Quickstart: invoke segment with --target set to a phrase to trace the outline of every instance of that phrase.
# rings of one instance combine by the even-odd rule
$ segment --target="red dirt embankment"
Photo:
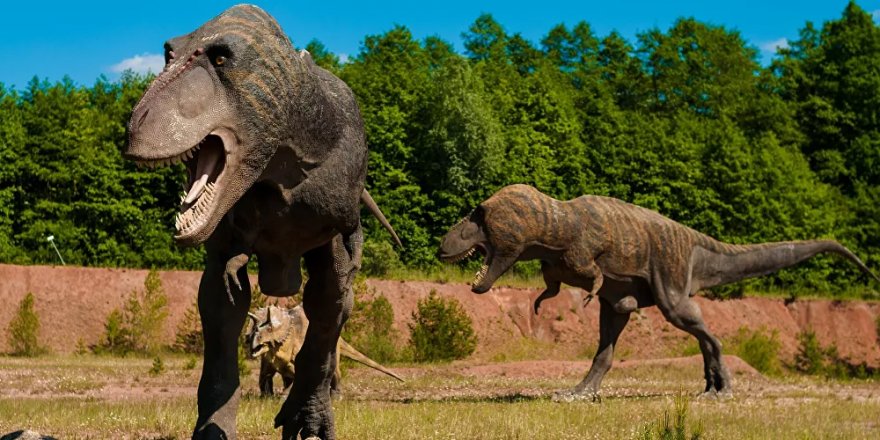
[[[565,289],[556,297],[543,302],[539,316],[532,313],[532,302],[542,289],[496,288],[483,295],[472,294],[466,284],[410,281],[368,280],[368,284],[391,302],[395,312],[395,325],[400,335],[408,334],[406,325],[419,300],[435,289],[440,296],[457,298],[472,318],[479,341],[476,359],[489,359],[508,350],[536,349],[536,358],[577,359],[596,347],[598,339],[598,302],[594,301],[585,308],[581,307],[581,290]],[[4,333],[0,339],[0,351],[9,350],[5,331],[21,299],[30,291],[35,295],[37,312],[41,322],[40,339],[54,352],[73,352],[79,340],[91,345],[100,339],[107,316],[113,309],[121,307],[131,291],[143,288],[146,270],[0,265],[0,329]],[[854,301],[804,300],[786,306],[781,299],[759,298],[725,301],[715,301],[697,298],[708,326],[721,339],[730,339],[742,327],[778,331],[783,359],[791,360],[797,348],[796,334],[806,329],[813,329],[823,345],[835,344],[840,355],[855,363],[866,362],[869,366],[880,367],[880,343],[876,321],[880,315],[880,304]],[[668,324],[655,307],[634,314],[617,347],[617,356],[631,359],[680,356],[692,337]],[[188,271],[165,271],[159,273],[169,300],[170,313],[166,329],[167,342],[173,341],[173,333],[184,312],[195,300],[200,273]],[[520,343],[524,337],[529,338],[533,343]]]

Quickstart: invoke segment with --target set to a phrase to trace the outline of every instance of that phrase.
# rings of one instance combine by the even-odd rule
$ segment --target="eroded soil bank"
[[[532,313],[532,302],[541,289],[499,287],[483,295],[472,294],[466,284],[411,281],[369,280],[368,285],[391,302],[395,312],[395,325],[401,338],[406,339],[408,323],[419,299],[426,297],[433,289],[442,297],[453,297],[460,301],[473,320],[479,343],[474,360],[545,358],[562,360],[584,358],[594,350],[598,339],[598,304],[595,300],[585,308],[581,306],[581,290],[565,288],[557,297],[544,302],[539,316]],[[59,353],[74,352],[78,341],[91,345],[100,339],[108,313],[122,305],[130,291],[142,288],[146,270],[0,265],[0,329],[6,329],[20,301],[28,291],[34,293],[41,324],[41,339],[53,351]],[[719,301],[697,298],[709,328],[722,339],[733,338],[741,327],[778,332],[783,359],[790,361],[797,349],[797,333],[812,328],[823,345],[835,344],[840,355],[853,363],[866,363],[874,368],[880,366],[880,342],[877,325],[880,303],[852,301],[804,300],[785,305],[782,299],[762,298]],[[680,356],[690,342],[690,337],[667,323],[656,308],[648,308],[635,315],[621,337],[616,357],[626,359],[662,358]],[[167,342],[173,341],[173,333],[184,312],[195,300],[200,272],[184,271],[165,271],[160,274],[169,302],[170,313],[166,329]],[[5,334],[0,340],[0,352],[9,349]]]

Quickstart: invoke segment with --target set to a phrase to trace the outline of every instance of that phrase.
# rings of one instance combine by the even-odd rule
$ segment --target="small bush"
[[[246,349],[241,342],[238,346],[238,354],[237,361],[239,376],[240,378],[244,378],[250,374],[251,370],[250,364],[248,363],[248,359]]]
[[[116,309],[109,314],[105,326],[105,334],[102,342],[95,347],[94,351],[100,353],[107,353],[123,355],[130,353],[147,354],[156,354],[161,347],[162,328],[168,315],[167,306],[167,298],[157,272],[150,270],[144,282],[144,291],[133,291],[129,296],[122,310]]]
[[[197,365],[198,359],[195,357],[190,357],[183,366],[184,371],[185,370],[194,370]]]
[[[143,291],[133,293],[124,309],[124,316],[127,316],[131,331],[131,340],[133,349],[138,352],[152,354],[158,352],[161,346],[162,328],[168,316],[167,304],[168,300],[166,296],[157,271],[150,271],[145,279]]]
[[[351,314],[342,332],[342,337],[367,356],[380,363],[387,363],[400,360],[396,341],[398,340],[397,332],[393,325],[394,319],[394,312],[390,302],[383,296],[376,295],[374,290],[367,285],[364,278],[358,277],[353,284],[354,298],[354,306]],[[365,299],[366,295],[373,299]]]
[[[197,298],[185,312],[183,318],[176,328],[175,342],[172,347],[175,351],[192,354],[202,354],[204,347],[204,340],[202,331],[200,315],[198,309]]]
[[[687,421],[689,413],[689,401],[681,392],[674,400],[674,414],[670,415],[669,409],[664,410],[663,416],[658,419],[655,423],[645,426],[642,436],[642,440],[697,440],[703,438],[704,429],[701,421],[691,426],[689,434]]]
[[[73,352],[77,355],[84,355],[90,353],[90,349],[89,347],[82,338],[78,338],[75,347],[75,352]]]
[[[104,333],[103,340],[92,349],[96,353],[106,353],[124,355],[130,351],[130,346],[129,342],[128,331],[124,328],[122,314],[121,310],[115,309],[108,316],[104,325],[105,329]]]
[[[803,373],[841,379],[863,379],[871,377],[876,377],[880,374],[880,370],[869,367],[864,364],[854,364],[841,357],[835,345],[824,347],[819,343],[814,331],[808,330],[798,334],[799,347],[795,359],[795,369]]]
[[[824,373],[826,361],[827,352],[820,344],[814,331],[807,330],[798,334],[797,337],[799,344],[797,353],[795,357],[795,368],[799,371],[806,374],[817,374]]]
[[[268,297],[265,295],[263,295],[258,285],[254,285],[251,290],[251,300],[249,308],[249,311],[253,312],[257,309],[267,306],[268,302]]]
[[[781,373],[781,363],[779,359],[779,352],[781,345],[778,337],[778,333],[775,329],[768,335],[764,329],[752,331],[745,327],[741,327],[738,332],[736,339],[736,346],[735,351],[738,356],[761,373],[771,375],[777,375]]]
[[[474,333],[471,320],[465,312],[459,302],[453,299],[442,299],[432,290],[427,298],[418,302],[417,311],[412,314],[413,322],[409,324],[411,346],[414,360],[418,362],[447,361],[465,358],[475,351],[477,339]]]
[[[694,338],[688,338],[688,340],[681,346],[680,351],[681,356],[692,356],[697,354],[701,354],[701,350],[700,348],[699,341]]]
[[[164,362],[162,360],[158,355],[153,360],[153,362],[150,370],[149,371],[150,376],[157,376],[163,373],[165,370]]]
[[[878,315],[875,320],[876,332],[877,337],[878,341],[878,345],[880,345],[880,315]]]
[[[34,307],[35,299],[33,293],[27,293],[20,303],[17,311],[10,323],[8,329],[8,341],[12,355],[32,357],[45,353],[46,349],[39,343],[38,335],[40,326],[39,319]]]
[[[398,255],[395,251],[392,244],[386,240],[375,241],[367,240],[364,245],[362,265],[361,269],[363,274],[374,277],[384,277],[390,272],[401,267],[401,263]]]

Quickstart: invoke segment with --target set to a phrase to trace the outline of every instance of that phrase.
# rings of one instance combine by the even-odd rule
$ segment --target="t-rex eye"
[[[219,66],[223,65],[226,61],[226,57],[221,55],[218,55],[214,60],[214,64],[218,66]]]

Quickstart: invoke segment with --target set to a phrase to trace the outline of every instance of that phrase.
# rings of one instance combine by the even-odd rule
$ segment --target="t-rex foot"
[[[561,402],[587,401],[595,403],[601,403],[601,397],[597,391],[587,391],[565,390],[561,391],[555,392],[551,398],[552,402]]]
[[[335,389],[331,388],[330,393],[331,400],[337,402],[343,399],[344,396],[341,390],[337,388],[338,389]]]
[[[697,396],[697,399],[704,400],[724,400],[731,399],[733,396],[732,390],[729,388],[725,388],[727,389],[717,390],[713,389],[708,391],[704,391]]]
[[[299,438],[307,439],[314,438],[325,440],[336,440],[334,428],[332,409],[329,401],[324,401],[316,397],[297,408],[291,400],[286,401],[275,419],[275,427],[282,427],[282,440],[295,440]]]

